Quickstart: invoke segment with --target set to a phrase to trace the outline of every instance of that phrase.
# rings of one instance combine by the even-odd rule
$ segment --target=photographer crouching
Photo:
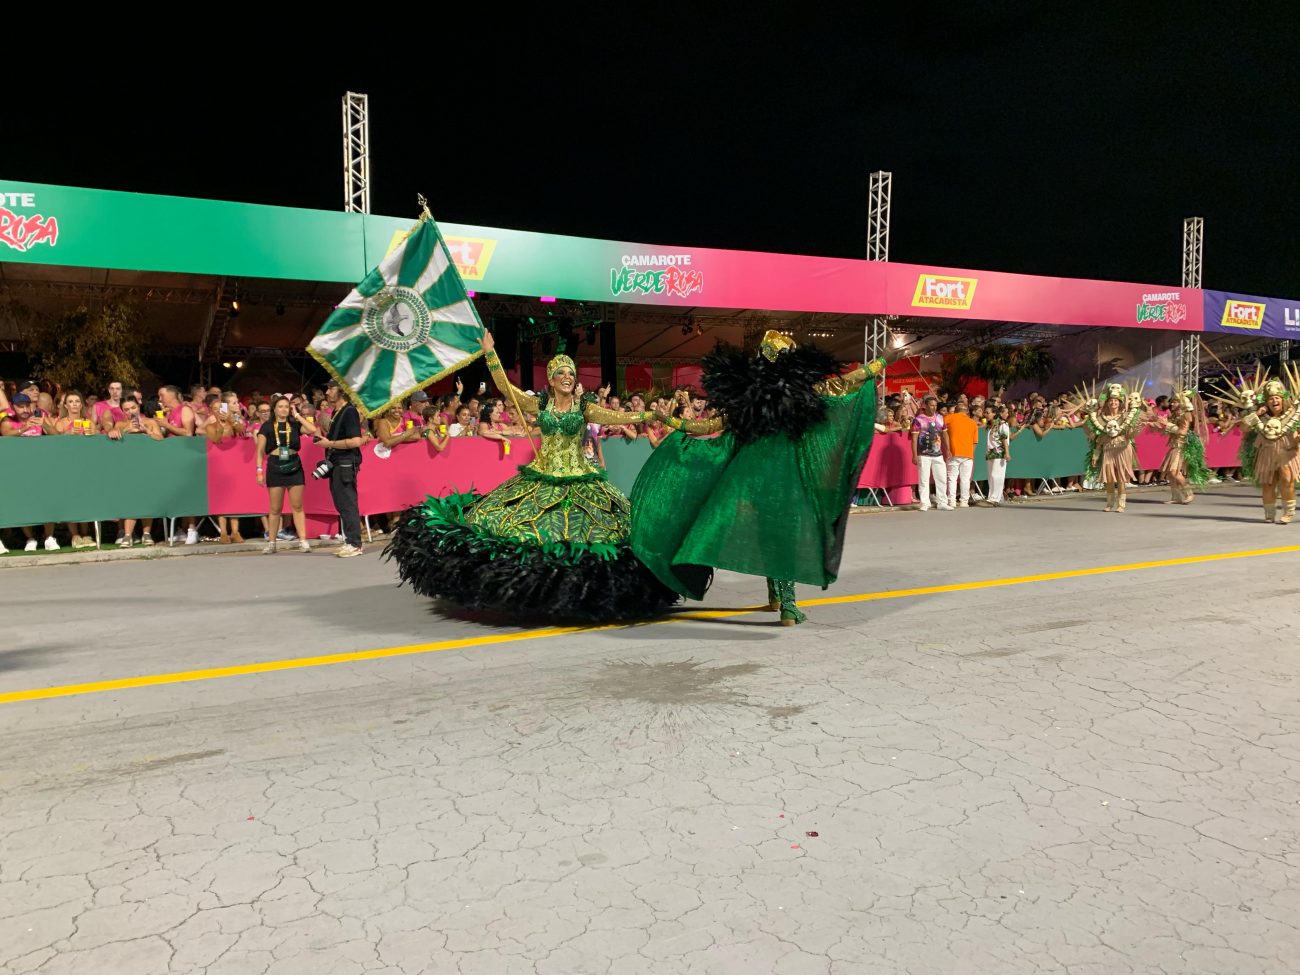
[[[328,428],[324,436],[314,436],[314,441],[326,451],[326,458],[312,471],[315,478],[329,477],[332,500],[340,518],[341,531],[346,541],[336,554],[340,559],[361,555],[361,524],[358,505],[357,479],[361,458],[362,433],[359,412],[343,393],[336,380],[331,379],[326,386],[326,399],[332,412]]]

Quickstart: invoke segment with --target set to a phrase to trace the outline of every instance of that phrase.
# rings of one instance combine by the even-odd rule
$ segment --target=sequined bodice
[[[579,476],[591,473],[597,469],[585,458],[582,448],[583,435],[586,423],[582,405],[576,402],[574,407],[563,413],[555,412],[551,405],[538,413],[538,423],[542,435],[540,451],[529,467],[540,473],[557,477]]]

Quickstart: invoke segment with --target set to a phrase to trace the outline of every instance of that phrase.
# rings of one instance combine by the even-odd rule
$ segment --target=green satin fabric
[[[768,437],[738,449],[728,433],[710,441],[673,433],[654,451],[638,477],[632,493],[631,545],[636,556],[666,585],[685,596],[700,600],[708,586],[710,567],[825,587],[834,582],[838,573],[849,506],[874,433],[875,401],[874,381],[847,396],[827,397],[827,417],[796,442],[782,435]]]

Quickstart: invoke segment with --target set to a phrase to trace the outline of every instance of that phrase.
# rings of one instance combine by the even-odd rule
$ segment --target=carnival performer
[[[629,502],[602,470],[587,461],[581,447],[587,423],[614,424],[646,422],[655,414],[617,412],[598,407],[594,394],[581,394],[575,364],[568,355],[556,355],[547,366],[548,388],[535,396],[512,386],[496,354],[492,334],[486,331],[481,342],[493,380],[514,411],[536,415],[542,441],[537,456],[514,476],[483,497],[465,493],[433,498],[403,513],[385,555],[397,561],[400,578],[421,595],[444,599],[471,610],[557,620],[598,621],[648,618],[660,614],[679,599],[634,557],[628,544]]]
[[[703,599],[716,568],[767,577],[768,610],[779,611],[783,626],[806,621],[795,599],[795,582],[828,587],[838,575],[850,503],[873,437],[876,402],[873,379],[884,369],[884,360],[876,360],[843,377],[833,379],[840,367],[830,355],[811,347],[800,348],[780,332],[768,331],[756,356],[723,344],[703,359],[703,382],[709,404],[721,413],[712,419],[663,418],[667,425],[688,435],[719,434],[714,440],[674,433],[662,442],[642,469],[632,493],[632,547],[639,559],[673,590],[692,599]]]
[[[1196,391],[1175,389],[1169,397],[1169,417],[1151,416],[1147,424],[1165,433],[1168,439],[1168,448],[1159,471],[1169,481],[1171,497],[1165,504],[1190,504],[1194,498],[1193,486],[1200,487],[1208,482],[1210,473],[1206,467],[1204,445],[1196,429],[1198,414],[1194,399]]]
[[[1239,405],[1242,411],[1238,424],[1242,427],[1243,435],[1240,451],[1243,473],[1250,475],[1261,489],[1265,522],[1287,524],[1293,520],[1296,508],[1295,485],[1300,476],[1300,387],[1300,371],[1292,366],[1283,367],[1286,381],[1270,377],[1258,365],[1253,382],[1241,377],[1241,388],[1232,400],[1219,400]],[[1276,515],[1276,504],[1280,500],[1283,506],[1282,515]]]
[[[1124,512],[1126,508],[1126,487],[1134,475],[1136,455],[1134,442],[1143,420],[1143,404],[1139,391],[1127,389],[1120,383],[1110,383],[1098,394],[1084,396],[1080,406],[1069,404],[1070,410],[1081,410],[1083,415],[1077,425],[1082,426],[1090,442],[1086,464],[1087,477],[1094,482],[1103,482],[1108,497],[1104,512]]]

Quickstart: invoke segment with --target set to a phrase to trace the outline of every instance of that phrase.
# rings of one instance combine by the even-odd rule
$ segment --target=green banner
[[[0,528],[55,522],[116,520],[122,518],[197,515],[206,514],[208,505],[206,438],[176,438],[160,441],[134,435],[114,442],[102,437],[39,436],[0,438],[0,469],[7,473],[0,483]]]
[[[633,485],[641,469],[649,458],[652,448],[646,438],[642,437],[630,442],[620,437],[602,440],[602,450],[610,482],[625,494],[630,496]]]

